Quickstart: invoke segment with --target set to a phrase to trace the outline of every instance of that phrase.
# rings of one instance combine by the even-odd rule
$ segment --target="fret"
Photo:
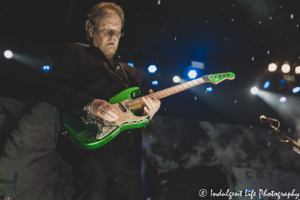
[[[133,105],[136,106],[138,105],[137,99],[133,100]]]
[[[185,84],[187,83],[184,83],[180,85],[183,87],[183,90],[189,89],[188,85]]]
[[[125,102],[125,106],[130,109],[129,102]]]
[[[171,96],[173,93],[173,92],[169,90],[173,87],[170,88],[167,88],[167,89],[170,93]],[[173,90],[174,90],[174,89],[173,88]],[[168,94],[168,96],[169,96],[169,95]]]
[[[187,88],[190,88],[194,85],[188,85],[193,82],[188,82],[185,84],[189,87]]]
[[[140,98],[135,99],[137,100],[137,104],[140,105],[138,104],[143,104],[145,102]]]
[[[154,97],[157,98],[155,94],[156,93],[149,94],[150,97]]]
[[[157,96],[156,98],[158,99],[162,99],[160,98],[160,94],[158,94],[158,92],[153,93],[158,95]]]
[[[195,82],[197,82],[198,81],[194,80],[190,82],[194,85],[192,87],[196,86],[197,85],[199,84]]]
[[[186,82],[188,83],[184,83],[187,85],[188,89],[192,86],[189,85],[190,82]]]
[[[163,99],[164,96],[160,90],[159,92]]]
[[[169,88],[167,89],[172,89],[171,93],[174,94],[177,92],[174,87],[175,86]]]
[[[178,93],[179,92],[182,90],[177,86],[179,85],[174,86],[178,89]]]
[[[180,87],[183,87],[183,90],[188,89],[188,87],[186,88],[184,87],[184,83],[180,85],[182,86]]]
[[[164,93],[164,97],[165,97],[169,96],[165,94],[168,94],[163,90],[160,91]]]
[[[166,89],[164,89],[163,92],[166,93],[166,97],[169,96],[169,90],[167,93],[168,88]]]
[[[134,102],[134,101],[133,99],[130,103],[130,107],[132,108],[135,107]]]
[[[181,89],[181,91],[185,90],[186,89],[188,89],[184,87],[184,84],[180,84],[180,85],[183,89]]]
[[[201,83],[199,80],[199,79],[194,80],[198,82],[198,84],[202,84]]]
[[[162,98],[166,97],[164,93],[163,94],[163,90],[159,91],[159,92],[162,96]]]

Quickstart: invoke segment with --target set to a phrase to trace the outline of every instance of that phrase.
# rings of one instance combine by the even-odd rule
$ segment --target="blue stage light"
[[[154,65],[150,65],[148,68],[149,73],[155,73],[157,71],[157,67]]]
[[[190,70],[188,74],[189,78],[193,79],[197,76],[197,72],[194,70]]]
[[[44,67],[43,65],[43,69],[46,73],[47,72],[50,70],[50,66],[45,65]]]
[[[152,84],[153,86],[157,86],[158,85],[158,81],[153,81]]]
[[[283,80],[285,79],[281,79],[281,83],[286,84],[288,83]]]
[[[298,93],[300,91],[300,87],[296,87],[295,88],[294,87],[292,91],[294,92],[292,93]]]
[[[134,67],[134,64],[129,62],[130,63],[126,63],[129,65],[133,67]]]
[[[207,93],[208,92],[212,92],[213,91],[212,87],[207,87],[209,88],[206,88]]]
[[[264,85],[265,90],[266,89],[270,86],[270,82],[268,81],[266,81]]]

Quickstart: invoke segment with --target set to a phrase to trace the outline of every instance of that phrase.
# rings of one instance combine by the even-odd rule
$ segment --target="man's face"
[[[93,33],[93,42],[94,46],[98,47],[106,56],[112,56],[115,54],[118,47],[119,41],[121,34],[122,23],[120,18],[118,14],[114,11],[107,9],[106,9],[101,12],[100,17],[96,23],[95,29]]]

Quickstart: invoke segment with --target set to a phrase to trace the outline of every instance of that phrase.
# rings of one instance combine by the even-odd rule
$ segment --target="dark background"
[[[113,1],[124,9],[125,17],[125,24],[120,42],[118,51],[123,62],[132,62],[139,71],[145,88],[157,91],[175,85],[172,80],[173,76],[177,75],[184,79],[189,80],[187,74],[193,60],[205,63],[205,70],[198,69],[198,78],[203,75],[230,71],[236,73],[236,79],[232,81],[225,81],[213,87],[213,93],[205,93],[208,83],[180,93],[162,100],[161,108],[158,115],[193,119],[225,123],[243,124],[249,126],[261,126],[259,116],[264,114],[268,117],[281,119],[284,131],[289,128],[296,129],[296,124],[284,118],[273,108],[259,97],[249,93],[252,85],[264,90],[263,85],[266,80],[271,81],[271,86],[266,91],[288,96],[287,105],[291,96],[299,97],[299,93],[294,95],[291,91],[294,87],[299,85],[299,75],[295,76],[296,82],[281,83],[282,75],[280,71],[273,73],[267,71],[268,64],[275,61],[281,66],[284,61],[290,62],[292,75],[295,66],[300,65],[299,34],[300,16],[297,11],[300,7],[300,1],[250,0],[212,0],[208,1],[190,0],[147,0],[141,1],[133,0]],[[84,25],[90,10],[94,5],[100,2],[92,0],[56,1],[14,0],[16,1],[2,1],[0,7],[0,52],[10,49],[14,54],[13,59],[6,59],[1,52],[0,61],[0,82],[1,96],[40,101],[45,87],[45,82],[48,72],[42,70],[43,65],[52,65],[59,50],[64,42],[78,42],[87,44]],[[149,74],[147,70],[148,64],[155,64],[159,70],[154,74]],[[158,80],[159,86],[150,85],[153,80]]]

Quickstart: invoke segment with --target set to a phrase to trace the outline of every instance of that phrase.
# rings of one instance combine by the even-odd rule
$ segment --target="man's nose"
[[[118,37],[118,32],[116,31],[110,31],[109,35],[110,37],[114,36]]]

